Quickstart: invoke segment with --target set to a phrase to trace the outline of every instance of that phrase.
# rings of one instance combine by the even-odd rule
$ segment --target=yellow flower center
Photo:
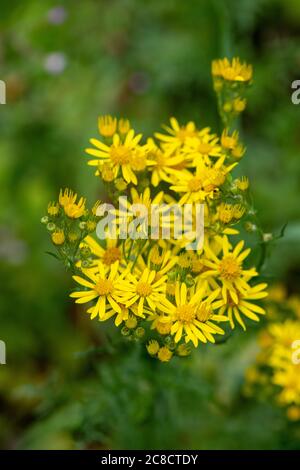
[[[127,164],[130,162],[131,156],[131,150],[127,147],[123,145],[116,146],[118,147],[113,146],[111,147],[110,152],[111,159],[113,163],[123,165],[123,164]]]
[[[179,321],[184,323],[188,323],[192,322],[195,318],[196,316],[196,312],[194,307],[190,305],[186,304],[181,306],[176,309],[176,316]]]
[[[104,279],[100,278],[96,284],[95,287],[96,292],[101,296],[105,296],[111,294],[113,290],[113,285],[112,281],[108,279]]]
[[[113,264],[116,261],[120,261],[121,259],[121,252],[119,248],[117,247],[110,247],[112,248],[108,248],[105,252],[102,259],[104,264],[109,265]]]
[[[231,255],[227,255],[229,256],[224,257],[220,263],[219,268],[220,276],[224,279],[230,281],[232,281],[238,278],[241,274],[241,269],[240,265],[236,259]]]
[[[211,144],[203,142],[200,142],[198,145],[198,151],[202,154],[208,154],[212,151],[213,147]]]
[[[184,142],[187,137],[192,137],[196,136],[196,132],[192,130],[188,130],[187,128],[183,127],[177,132],[177,134],[176,135],[179,140],[183,142]]]
[[[139,296],[143,297],[147,297],[148,296],[152,293],[152,289],[151,285],[146,282],[139,281],[136,287],[136,292]]]
[[[192,192],[196,192],[200,190],[202,186],[202,182],[200,178],[198,177],[193,177],[193,178],[189,180],[188,185],[189,190]]]

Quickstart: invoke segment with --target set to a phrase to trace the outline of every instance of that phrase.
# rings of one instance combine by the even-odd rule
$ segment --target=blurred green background
[[[300,107],[291,103],[291,82],[300,78],[300,2],[296,0],[142,0],[28,1],[2,0],[0,20],[0,78],[7,84],[7,105],[0,105],[0,338],[7,344],[7,365],[0,366],[0,447],[33,449],[112,448],[198,448],[203,449],[300,448],[300,426],[287,423],[283,412],[270,405],[243,398],[241,392],[244,371],[256,354],[255,337],[259,327],[251,328],[247,335],[237,330],[229,343],[214,347],[206,347],[192,358],[164,365],[141,357],[139,349],[120,344],[103,326],[83,315],[68,297],[71,284],[70,277],[56,261],[45,253],[49,248],[49,240],[40,221],[49,200],[54,199],[60,187],[69,186],[93,202],[99,194],[100,183],[86,164],[84,149],[90,137],[97,134],[97,115],[109,113],[129,118],[137,130],[152,134],[172,115],[182,121],[194,119],[200,127],[208,125],[220,131],[210,74],[211,59],[236,55],[254,65],[254,83],[249,94],[249,104],[242,120],[242,137],[248,149],[238,172],[249,175],[259,217],[265,232],[279,233],[282,226],[288,222],[284,238],[271,245],[263,274],[271,280],[282,280],[291,292],[299,291],[300,271],[300,154]]]

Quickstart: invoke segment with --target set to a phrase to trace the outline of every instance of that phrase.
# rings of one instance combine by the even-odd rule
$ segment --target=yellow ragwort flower
[[[264,308],[252,302],[254,300],[258,300],[266,297],[268,294],[265,290],[267,286],[267,283],[262,283],[250,288],[245,292],[238,291],[235,296],[235,301],[231,295],[231,290],[228,294],[227,301],[221,300],[216,302],[217,309],[220,306],[219,314],[223,315],[227,315],[232,329],[235,329],[235,321],[237,321],[244,330],[246,330],[246,326],[242,318],[243,315],[252,320],[258,322],[260,318],[258,315],[265,315],[266,312]]]
[[[65,235],[63,230],[58,230],[54,232],[53,232],[51,236],[52,240],[55,245],[60,245],[64,244],[65,240]]]
[[[113,117],[109,115],[105,115],[98,118],[98,129],[100,134],[104,137],[112,137],[115,133],[117,129],[117,118]]]
[[[159,343],[155,340],[149,340],[148,344],[146,346],[147,350],[150,355],[156,355],[159,350]]]
[[[235,182],[236,187],[241,191],[246,191],[249,187],[249,180],[246,176],[242,176],[240,179],[236,179]]]
[[[173,355],[172,351],[171,351],[166,347],[165,346],[160,348],[157,355],[158,359],[162,362],[169,362]]]
[[[245,62],[242,63],[238,57],[234,57],[231,61],[227,58],[221,59],[217,59],[212,61],[212,73],[213,77],[223,78],[224,80],[232,82],[232,81],[241,82],[249,82],[252,78],[253,73],[252,66],[253,65],[249,65]]]
[[[109,162],[114,170],[114,177],[117,178],[121,172],[124,179],[127,183],[131,182],[136,185],[137,183],[137,178],[133,169],[137,152],[138,152],[139,157],[146,155],[147,150],[147,146],[139,146],[139,143],[142,137],[142,134],[135,135],[133,128],[126,135],[122,141],[119,134],[114,134],[112,144],[110,145],[105,144],[99,140],[94,138],[90,139],[91,144],[97,148],[87,148],[86,153],[97,158],[89,161],[88,164],[92,166],[98,166],[99,162]],[[153,163],[146,158],[145,158],[145,166]]]
[[[60,191],[59,198],[59,203],[63,208],[66,215],[70,218],[78,218],[82,216],[85,212],[85,199],[81,197],[78,202],[76,202],[77,198],[77,194],[70,190],[71,189],[66,188],[63,192],[62,188]]]
[[[126,278],[120,287],[122,303],[127,307],[131,307],[135,304],[137,307],[137,315],[144,318],[144,306],[148,305],[154,313],[157,308],[162,311],[166,310],[165,304],[167,301],[165,297],[166,283],[167,276],[163,276],[156,280],[156,271],[152,271],[147,268],[145,268],[143,272],[137,277],[129,272],[126,277]]]
[[[230,245],[227,236],[224,236],[222,240],[222,253],[220,259],[207,244],[204,248],[206,257],[203,262],[207,266],[208,270],[201,274],[202,277],[213,277],[222,283],[222,296],[226,304],[227,302],[229,293],[231,298],[237,305],[239,301],[238,293],[245,294],[249,289],[248,280],[257,275],[255,268],[243,270],[243,261],[249,254],[251,250],[249,248],[243,251],[244,241],[240,241],[233,250],[230,249]]]
[[[51,202],[48,204],[48,208],[47,211],[50,216],[54,216],[58,215],[59,211],[59,204],[55,202]]]
[[[169,154],[177,149],[182,147],[186,142],[189,137],[193,137],[197,136],[197,130],[194,122],[190,121],[185,125],[181,126],[175,117],[170,117],[170,126],[161,126],[166,130],[168,135],[160,133],[155,133],[155,137],[164,143]]]
[[[88,290],[75,291],[70,294],[70,297],[75,298],[75,302],[80,304],[89,302],[93,300],[97,299],[96,305],[89,310],[92,319],[98,316],[98,314],[101,320],[105,315],[107,306],[107,302],[113,310],[118,313],[121,313],[121,308],[119,304],[120,300],[120,294],[119,290],[122,284],[125,271],[119,275],[118,270],[119,265],[118,261],[111,265],[109,271],[99,260],[96,273],[94,269],[81,269],[85,277],[75,275],[73,278],[77,283],[86,288],[88,288]]]
[[[215,308],[214,301],[219,294],[220,289],[217,289],[211,293],[207,293],[207,283],[203,281],[201,286],[196,291],[188,289],[185,283],[177,282],[175,290],[175,306],[169,302],[166,311],[167,314],[164,321],[168,322],[172,321],[171,333],[174,337],[175,343],[178,343],[183,336],[186,343],[190,341],[197,347],[199,340],[204,343],[210,342],[215,343],[214,334],[224,334],[223,330],[212,321],[227,321],[226,317],[220,315],[216,315],[212,312]]]

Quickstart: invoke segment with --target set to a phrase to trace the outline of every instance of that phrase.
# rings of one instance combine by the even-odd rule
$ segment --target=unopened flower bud
[[[85,221],[81,221],[79,224],[80,231],[81,230],[85,230],[86,228],[86,222]]]
[[[138,327],[137,329],[136,327],[135,334],[137,338],[142,338],[145,334],[145,329],[142,327]]]
[[[56,229],[56,225],[54,223],[50,222],[47,224],[47,230],[51,232],[52,232]]]
[[[124,336],[129,336],[130,334],[130,332],[129,327],[128,329],[125,325],[121,330],[121,334]]]

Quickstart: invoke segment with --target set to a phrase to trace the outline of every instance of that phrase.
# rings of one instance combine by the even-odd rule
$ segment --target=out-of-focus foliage
[[[7,105],[0,105],[0,205],[0,280],[1,284],[0,337],[7,344],[7,365],[0,367],[0,447],[7,448],[227,448],[300,448],[299,425],[288,423],[283,412],[271,406],[242,398],[241,389],[244,372],[256,355],[255,334],[244,337],[237,332],[231,341],[199,354],[190,363],[153,364],[137,349],[113,344],[109,332],[74,309],[66,294],[70,287],[69,278],[53,259],[44,253],[48,248],[48,240],[38,222],[47,201],[54,198],[58,186],[70,186],[94,200],[101,195],[100,181],[90,177],[83,150],[95,128],[97,115],[109,113],[128,116],[137,130],[153,133],[157,122],[166,122],[170,114],[182,120],[193,119],[218,131],[217,112],[209,74],[211,59],[234,54],[253,64],[254,78],[242,124],[243,141],[248,145],[248,155],[241,163],[241,172],[249,175],[260,221],[265,231],[278,235],[283,225],[288,222],[284,238],[270,243],[263,274],[269,280],[282,278],[291,294],[299,288],[300,232],[299,209],[299,108],[291,102],[291,82],[299,77],[300,52],[300,3],[296,0],[191,0],[187,2],[172,0],[142,2],[138,0],[88,0],[84,2],[22,1],[1,1],[0,34],[0,77],[7,85]],[[254,244],[255,235],[249,235],[249,242]]]

